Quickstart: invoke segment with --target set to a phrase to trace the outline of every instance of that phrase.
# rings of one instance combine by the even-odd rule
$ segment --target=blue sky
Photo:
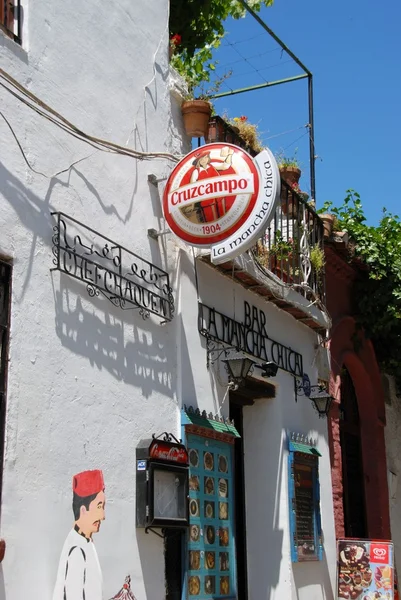
[[[314,78],[315,146],[318,157],[316,164],[316,187],[318,208],[326,199],[340,204],[348,187],[360,192],[369,224],[376,224],[380,218],[383,206],[397,214],[401,187],[398,182],[400,169],[399,154],[399,140],[401,136],[401,0],[388,0],[384,3],[356,0],[329,3],[325,0],[276,0],[273,8],[263,8],[260,14],[264,20],[312,72]],[[216,100],[215,105],[217,115],[227,111],[230,117],[246,115],[251,122],[258,123],[264,143],[276,152],[285,149],[285,155],[293,155],[295,150],[303,168],[301,187],[309,193],[307,121],[307,84],[305,80]],[[217,55],[220,74],[232,68],[232,75],[220,90],[235,89],[299,74],[301,70],[287,58],[250,15],[245,20],[226,22],[227,35]]]

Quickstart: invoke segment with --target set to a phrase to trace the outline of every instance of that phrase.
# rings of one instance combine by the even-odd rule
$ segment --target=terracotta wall
[[[340,388],[342,366],[347,368],[353,381],[358,403],[360,419],[363,469],[368,533],[370,538],[387,539],[391,537],[390,528],[385,443],[384,438],[385,416],[385,406],[380,374],[373,346],[360,331],[356,337],[356,322],[352,312],[352,285],[359,271],[347,263],[344,256],[327,243],[326,248],[326,279],[327,305],[333,321],[330,337],[331,365],[330,390],[335,399],[328,422],[332,471],[332,478],[336,531],[337,538],[344,536],[344,525],[342,467],[340,436],[339,406],[341,401]]]

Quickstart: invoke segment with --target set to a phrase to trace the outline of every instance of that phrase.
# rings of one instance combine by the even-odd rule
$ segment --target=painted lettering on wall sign
[[[99,296],[99,292],[108,299],[113,305],[122,309],[138,309],[143,318],[149,317],[151,313],[161,318],[165,321],[173,319],[174,303],[168,273],[89,227],[62,213],[52,213],[56,220],[53,238],[53,263],[56,269],[86,284],[86,290],[90,297]]]
[[[296,376],[303,377],[303,366],[302,355],[288,347],[270,338],[266,328],[267,322],[265,313],[261,310],[244,301],[244,322],[237,321],[204,304],[199,303],[198,322],[198,328],[201,335],[236,348],[264,362],[274,361],[282,369]]]

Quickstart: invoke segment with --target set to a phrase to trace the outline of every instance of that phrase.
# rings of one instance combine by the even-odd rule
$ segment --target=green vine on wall
[[[373,341],[377,357],[382,369],[396,378],[398,388],[401,389],[401,223],[399,217],[390,213],[383,209],[383,216],[377,226],[368,226],[359,194],[352,190],[347,190],[347,195],[342,206],[334,208],[331,202],[327,202],[319,212],[330,212],[337,217],[339,230],[348,232],[351,239],[350,259],[358,258],[369,268],[357,281],[354,288],[355,306],[358,317],[358,324]]]

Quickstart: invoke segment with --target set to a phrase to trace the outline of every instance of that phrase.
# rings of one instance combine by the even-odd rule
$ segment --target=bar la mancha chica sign
[[[264,362],[273,361],[282,369],[298,377],[303,377],[303,366],[302,355],[288,347],[270,338],[266,330],[266,315],[262,310],[250,305],[247,301],[244,301],[244,322],[237,321],[202,303],[198,303],[198,328],[201,335],[211,340],[232,346]]]

